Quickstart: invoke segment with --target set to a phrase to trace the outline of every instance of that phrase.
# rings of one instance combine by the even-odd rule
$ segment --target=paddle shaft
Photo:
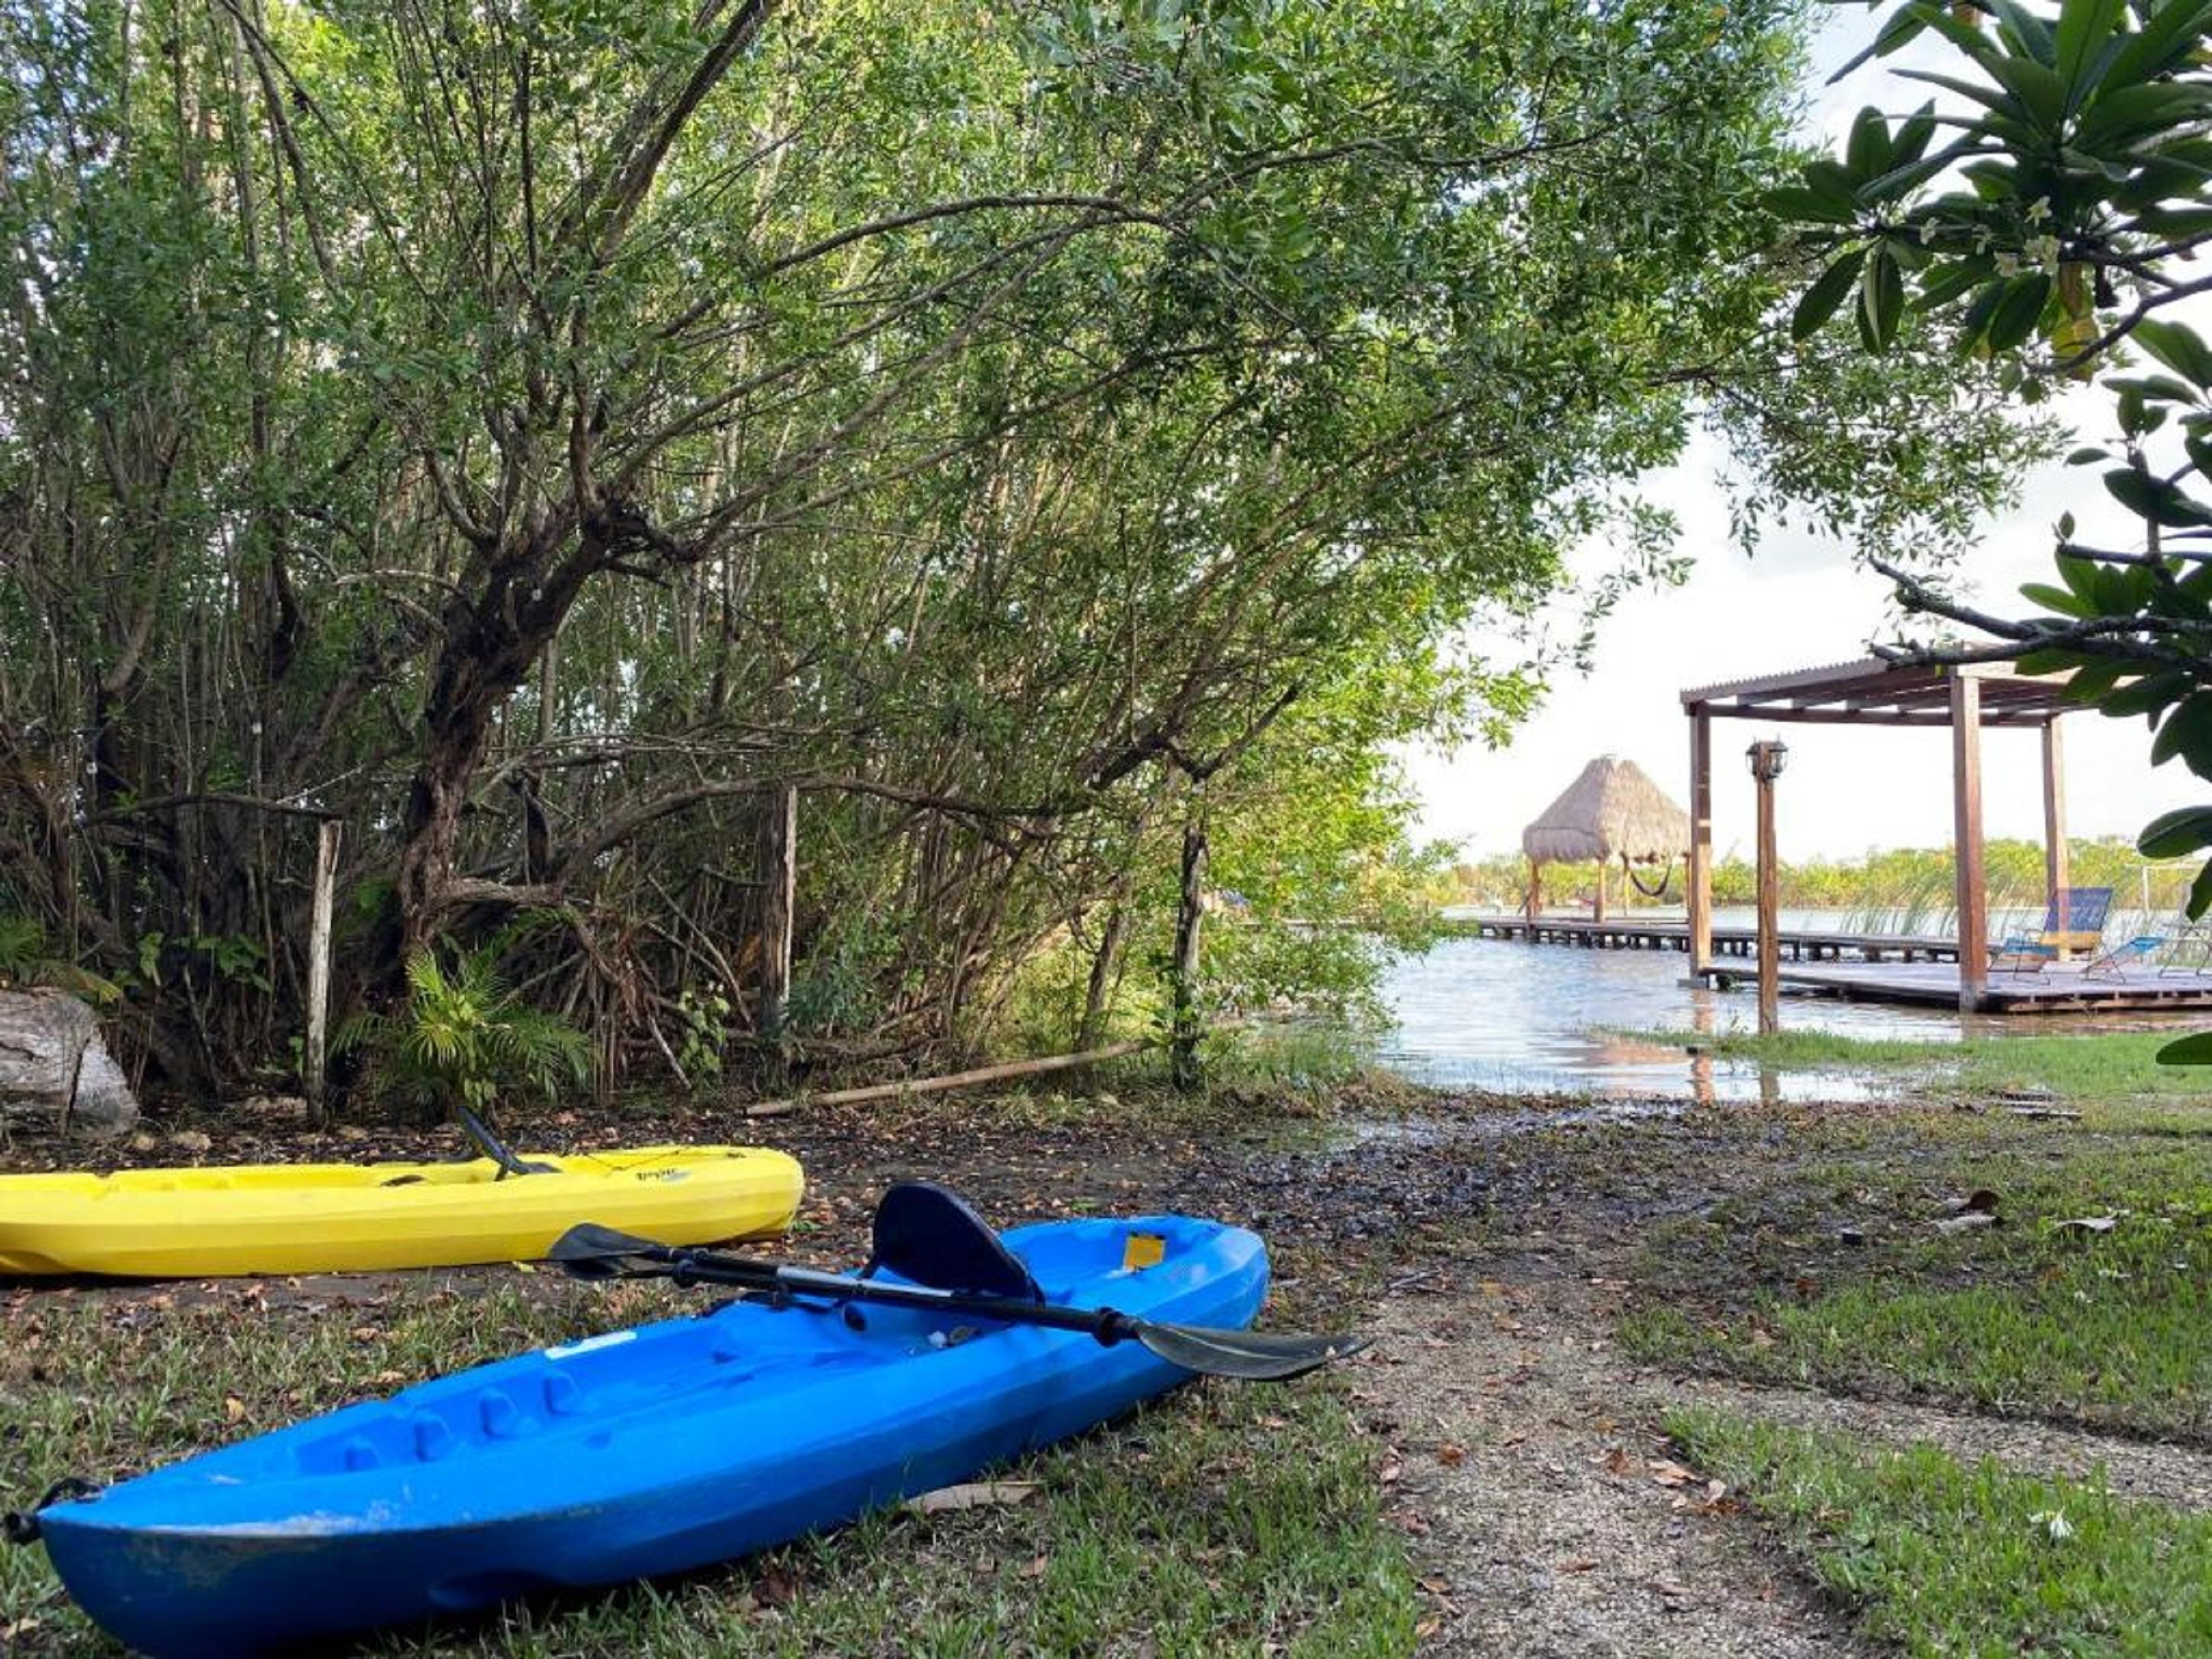
[[[1139,1322],[1110,1308],[1079,1309],[1029,1300],[853,1278],[796,1266],[753,1262],[691,1250],[670,1250],[655,1255],[667,1263],[676,1283],[696,1282],[734,1285],[845,1301],[975,1315],[987,1319],[1084,1333],[1109,1346],[1136,1335]]]
[[[667,1276],[678,1284],[701,1283],[746,1287],[780,1297],[817,1296],[838,1303],[867,1303],[941,1312],[969,1313],[1005,1324],[1040,1326],[1087,1334],[1104,1346],[1133,1339],[1156,1356],[1186,1370],[1249,1381],[1285,1381],[1359,1351],[1364,1345],[1355,1338],[1312,1336],[1176,1324],[1136,1317],[1109,1308],[1085,1309],[1051,1304],[1036,1296],[969,1289],[927,1277],[936,1271],[988,1272],[990,1261],[959,1263],[957,1255],[932,1263],[898,1225],[884,1230],[884,1209],[878,1209],[878,1259],[900,1273],[898,1283],[842,1275],[800,1267],[665,1246],[586,1222],[572,1226],[548,1251],[547,1258],[576,1276],[593,1279],[646,1275]],[[988,1228],[955,1198],[951,1222],[988,1232]],[[1003,1265],[1018,1279],[1034,1285],[1026,1270],[1009,1257]]]

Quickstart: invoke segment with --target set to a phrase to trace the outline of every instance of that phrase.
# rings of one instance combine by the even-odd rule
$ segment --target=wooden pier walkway
[[[1688,924],[1679,921],[1637,921],[1632,916],[1599,922],[1586,919],[1540,917],[1533,922],[1521,915],[1487,915],[1455,918],[1454,925],[1485,938],[1608,949],[1688,951]],[[1956,939],[1830,930],[1782,929],[1778,938],[1784,954],[1792,961],[1842,960],[1956,962],[1959,951]],[[1754,928],[1715,927],[1711,942],[1715,956],[1755,957],[1757,937]]]
[[[1778,941],[1787,959],[1779,970],[1783,988],[1795,993],[1956,1008],[1962,996],[1957,941],[1942,938],[1799,929],[1781,931]],[[2173,1012],[2212,1006],[2212,971],[2142,970],[2092,975],[2077,962],[2051,965],[2039,974],[1990,973],[1975,1006],[1982,1012],[2008,1014]],[[1688,951],[1688,928],[1684,921],[1540,917],[1534,924],[1518,914],[1452,916],[1447,925],[1480,937],[1604,949]],[[1696,974],[1696,980],[1721,989],[1750,981],[1755,972],[1756,929],[1716,927],[1711,938],[1715,961]]]

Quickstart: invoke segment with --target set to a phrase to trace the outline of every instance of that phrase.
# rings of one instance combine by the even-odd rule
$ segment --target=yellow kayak
[[[570,1156],[530,1155],[546,1171],[501,1177],[495,1161],[223,1166],[131,1170],[104,1176],[82,1172],[0,1176],[0,1275],[81,1273],[161,1278],[397,1269],[538,1258],[565,1230],[585,1219],[679,1246],[784,1231],[804,1191],[799,1164],[782,1152],[755,1147],[657,1146]]]

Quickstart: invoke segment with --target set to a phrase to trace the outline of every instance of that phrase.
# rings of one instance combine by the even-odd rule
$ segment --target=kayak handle
[[[103,1489],[98,1483],[79,1477],[65,1476],[54,1482],[28,1511],[8,1511],[0,1515],[0,1536],[12,1545],[27,1546],[37,1541],[42,1534],[37,1515],[58,1502],[83,1500],[97,1497]]]

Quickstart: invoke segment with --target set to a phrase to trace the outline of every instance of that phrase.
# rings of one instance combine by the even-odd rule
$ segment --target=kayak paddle
[[[1109,1308],[1085,1309],[1046,1303],[1018,1262],[978,1219],[984,1240],[1030,1285],[1030,1294],[1006,1294],[926,1283],[893,1283],[690,1249],[672,1249],[588,1222],[574,1226],[556,1241],[546,1257],[580,1279],[665,1277],[678,1282],[722,1285],[777,1294],[968,1314],[1003,1322],[1082,1332],[1107,1346],[1131,1339],[1182,1370],[1251,1382],[1287,1380],[1362,1350],[1359,1339],[1190,1326],[1138,1318]],[[909,1218],[926,1206],[939,1206],[947,1220],[972,1219],[974,1212],[953,1195],[923,1183],[907,1183],[887,1193],[878,1217],[877,1265],[892,1265],[904,1276],[915,1277],[910,1235],[893,1261],[885,1261],[886,1214]],[[959,1249],[980,1254],[980,1246],[968,1239]]]

